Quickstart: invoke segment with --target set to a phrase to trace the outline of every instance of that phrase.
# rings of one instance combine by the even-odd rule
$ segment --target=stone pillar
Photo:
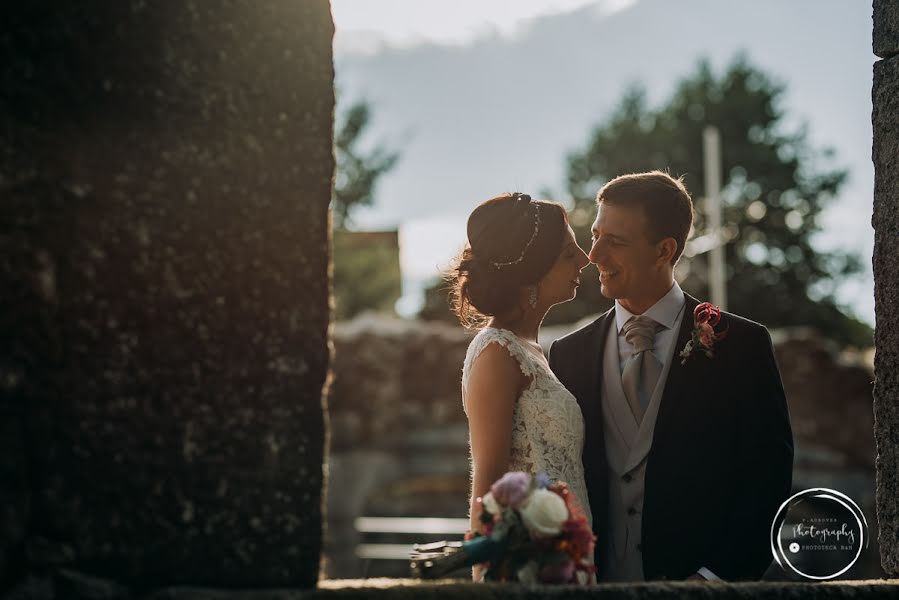
[[[327,0],[221,0],[170,2],[103,0],[63,3],[38,0],[7,5],[0,20],[0,478],[0,577],[5,585],[27,573],[67,569],[143,587],[175,585],[308,587],[315,585],[319,568],[325,425],[322,396],[329,360],[328,208],[333,170],[333,26]]]
[[[874,0],[874,20],[873,43],[875,54],[882,58],[874,66],[873,99],[873,158],[875,173],[873,224],[875,232],[874,266],[876,319],[875,342],[876,347],[874,400],[875,432],[877,447],[877,514],[880,531],[881,562],[884,569],[891,576],[899,576],[899,5],[893,0]]]

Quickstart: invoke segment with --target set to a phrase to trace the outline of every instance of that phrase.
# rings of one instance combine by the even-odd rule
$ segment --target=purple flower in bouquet
[[[502,505],[517,509],[521,503],[528,497],[530,491],[531,477],[527,473],[521,472],[509,472],[504,475],[492,485],[490,490],[496,502]]]
[[[480,531],[467,538],[467,543],[476,543],[482,537],[498,551],[488,557],[475,556],[480,547],[467,550],[465,558],[482,565],[485,581],[517,581],[521,583],[584,583],[595,570],[592,559],[595,537],[574,496],[564,481],[553,481],[545,474],[530,475],[523,472],[511,472],[504,475],[478,500],[482,505]]]
[[[540,571],[538,578],[541,583],[558,583],[562,584],[572,582],[576,571],[575,564],[571,559],[564,562],[545,565]]]

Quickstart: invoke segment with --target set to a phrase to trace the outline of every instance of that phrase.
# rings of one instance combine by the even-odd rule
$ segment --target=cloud
[[[336,27],[335,50],[336,55],[373,55],[387,48],[406,49],[422,45],[467,46],[481,39],[495,37],[510,39],[526,33],[536,20],[546,16],[567,14],[589,6],[595,16],[605,16],[613,14],[635,4],[637,0],[557,0],[550,2],[543,0],[456,0],[452,2],[423,2],[416,0],[332,0],[332,12]]]

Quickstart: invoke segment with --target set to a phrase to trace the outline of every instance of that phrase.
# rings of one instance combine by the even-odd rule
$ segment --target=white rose
[[[520,510],[520,516],[526,528],[535,538],[551,537],[558,534],[561,530],[562,526],[569,517],[568,510],[564,500],[557,494],[545,489],[538,489],[533,491]]]
[[[482,498],[482,505],[485,510],[493,516],[499,515],[501,511],[501,508],[491,492],[488,491]]]

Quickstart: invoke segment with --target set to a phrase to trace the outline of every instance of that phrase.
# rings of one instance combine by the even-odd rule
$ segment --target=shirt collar
[[[669,329],[674,328],[681,311],[685,303],[685,295],[676,280],[668,292],[643,314]],[[629,319],[635,315],[625,308],[616,299],[615,304],[616,327],[619,335],[622,329]]]

